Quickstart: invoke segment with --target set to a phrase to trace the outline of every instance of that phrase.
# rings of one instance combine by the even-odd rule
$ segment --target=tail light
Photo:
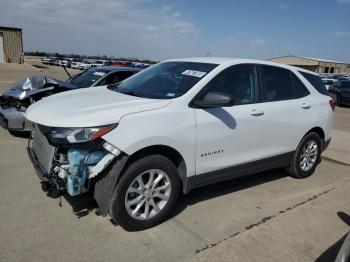
[[[329,103],[333,111],[335,110],[336,103],[332,98],[331,100],[330,98]]]

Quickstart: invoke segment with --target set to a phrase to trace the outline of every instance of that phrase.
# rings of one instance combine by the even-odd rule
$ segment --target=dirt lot
[[[338,164],[324,159],[317,169],[316,174],[308,179],[300,180],[290,178],[281,170],[275,170],[252,176],[210,186],[195,190],[181,200],[169,220],[159,226],[146,231],[130,233],[111,223],[108,218],[95,215],[95,204],[86,197],[70,198],[62,198],[62,208],[58,199],[50,199],[41,191],[39,181],[26,154],[26,139],[10,136],[4,129],[0,130],[0,261],[174,261],[332,261],[350,225],[350,164]],[[350,108],[336,108],[335,128],[341,130],[345,146],[350,134]],[[3,88],[11,81],[21,78],[30,72],[38,72],[31,67],[5,70],[0,63],[0,84]],[[45,73],[63,79],[65,75],[61,68],[51,67],[43,69]],[[350,149],[345,147],[344,152],[350,155]]]

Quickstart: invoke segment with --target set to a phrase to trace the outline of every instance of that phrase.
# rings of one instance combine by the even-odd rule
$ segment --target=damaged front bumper
[[[25,118],[25,112],[21,111],[14,107],[8,107],[6,108],[2,106],[0,106],[0,126],[10,131],[23,132],[30,132],[33,128],[33,123],[29,121]]]
[[[75,196],[90,190],[90,186],[92,179],[99,175],[112,161],[120,155],[121,151],[116,148],[107,142],[102,141],[96,145],[81,145],[77,144],[62,148],[50,145],[46,137],[40,131],[36,126],[32,134],[33,138],[29,141],[27,150],[28,154],[43,185],[43,188],[49,196],[57,197],[66,192],[71,196]]]

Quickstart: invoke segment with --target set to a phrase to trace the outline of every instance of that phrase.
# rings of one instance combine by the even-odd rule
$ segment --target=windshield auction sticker
[[[104,72],[99,72],[97,71],[93,73],[93,75],[102,76],[106,75],[105,74]]]
[[[200,78],[204,76],[207,73],[205,72],[198,71],[192,70],[187,70],[182,73],[184,75],[192,76]]]

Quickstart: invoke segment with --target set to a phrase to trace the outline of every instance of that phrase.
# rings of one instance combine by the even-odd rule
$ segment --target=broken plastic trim
[[[120,150],[109,143],[107,142],[106,141],[103,145],[104,149],[105,149],[110,153],[108,153],[94,166],[89,169],[89,178],[92,178],[96,176],[104,170],[112,161],[114,159],[118,156],[119,156],[121,152]]]

